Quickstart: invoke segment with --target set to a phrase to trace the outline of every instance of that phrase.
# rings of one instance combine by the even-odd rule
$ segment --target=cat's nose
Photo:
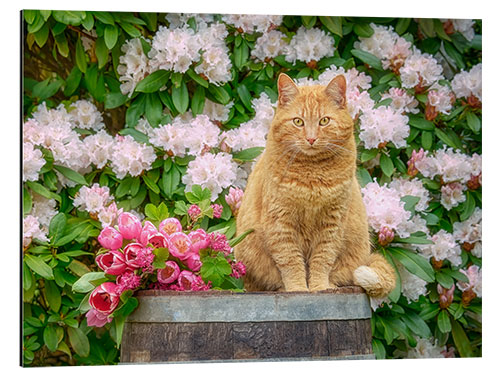
[[[312,146],[316,140],[316,138],[307,138],[307,140]]]

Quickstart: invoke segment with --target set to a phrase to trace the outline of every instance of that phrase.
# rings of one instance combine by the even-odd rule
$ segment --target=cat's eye
[[[325,126],[329,124],[330,122],[330,118],[328,117],[324,117],[320,119],[319,123],[321,126]]]
[[[296,126],[300,127],[304,125],[304,121],[300,118],[294,118],[293,120],[293,124]]]

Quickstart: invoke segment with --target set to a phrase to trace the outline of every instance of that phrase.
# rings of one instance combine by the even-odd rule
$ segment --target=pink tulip
[[[173,234],[178,232],[182,232],[182,226],[179,220],[175,218],[167,218],[160,223],[159,227],[159,231],[168,237],[169,236]]]
[[[191,241],[189,237],[185,234],[181,232],[171,234],[170,239],[170,243],[169,250],[172,255],[182,260],[184,260],[189,256],[190,252]]]
[[[89,301],[90,306],[99,312],[103,314],[109,315],[115,310],[118,305],[120,300],[120,295],[116,292],[117,286],[114,282],[105,282],[94,289],[94,291],[90,294]]]
[[[139,243],[140,243],[144,246],[148,245],[148,240],[150,235],[156,233],[158,233],[158,231],[154,225],[149,221],[145,221],[144,225],[141,232],[139,236]]]
[[[142,230],[141,222],[137,217],[127,212],[121,214],[118,218],[118,225],[120,232],[125,239],[131,239],[138,238]]]
[[[124,251],[125,260],[129,270],[134,270],[139,268],[143,265],[137,259],[139,255],[143,252],[144,247],[141,244],[137,243],[130,243],[125,247],[123,251]]]
[[[187,266],[191,271],[196,272],[200,270],[202,265],[199,254],[194,253],[190,253],[188,257],[185,259],[183,263],[187,265]]]
[[[191,242],[191,251],[199,255],[199,251],[206,248],[210,245],[210,241],[208,235],[204,230],[200,228],[200,229],[197,230],[189,233],[188,236],[190,238]]]
[[[182,290],[192,290],[194,285],[198,280],[198,278],[190,271],[185,270],[181,272],[180,273],[178,277],[178,283]]]
[[[99,235],[98,238],[99,243],[106,249],[115,250],[121,247],[123,243],[123,238],[122,234],[112,227],[108,226],[103,229]]]
[[[87,321],[87,326],[103,327],[106,323],[112,322],[112,318],[107,314],[102,313],[97,310],[92,308],[88,311],[86,315]]]
[[[167,261],[166,263],[166,267],[163,269],[158,269],[157,276],[158,281],[163,284],[168,284],[173,282],[178,279],[178,277],[180,273],[180,269],[176,262],[172,261]]]
[[[126,270],[127,266],[124,255],[122,252],[116,250],[112,250],[106,253],[98,255],[95,260],[98,266],[106,273],[112,275],[120,275]]]
[[[148,244],[152,245],[156,248],[168,248],[169,246],[169,241],[162,233],[158,232],[159,233],[152,233],[148,238]]]

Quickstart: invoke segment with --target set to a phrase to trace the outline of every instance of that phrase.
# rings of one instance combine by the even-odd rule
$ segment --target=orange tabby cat
[[[371,253],[366,213],[356,175],[356,150],[352,121],[346,107],[346,82],[343,75],[336,76],[327,86],[298,87],[286,74],[280,74],[278,81],[279,99],[277,109],[268,136],[265,150],[251,173],[237,218],[237,232],[242,233],[250,228],[255,230],[235,248],[235,257],[246,265],[245,288],[250,290],[320,291],[343,285],[358,285],[364,288],[370,296],[385,296],[395,287],[395,274],[393,269],[381,255]]]

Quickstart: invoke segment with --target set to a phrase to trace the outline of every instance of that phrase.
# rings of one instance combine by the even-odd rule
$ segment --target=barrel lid
[[[369,301],[362,288],[351,286],[316,293],[300,292],[255,292],[237,293],[229,291],[210,291],[184,292],[153,290],[140,291],[135,294],[139,301],[139,307],[128,317],[127,322],[160,323],[231,322],[299,321],[336,320],[366,319],[371,317],[371,311]]]

